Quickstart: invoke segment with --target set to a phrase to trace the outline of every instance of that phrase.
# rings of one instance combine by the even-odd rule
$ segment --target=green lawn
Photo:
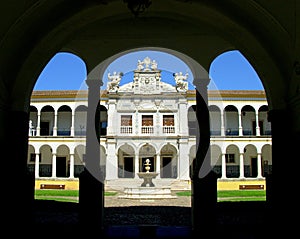
[[[218,191],[217,193],[218,201],[265,201],[266,199],[266,191],[264,190],[226,190],[222,191]],[[184,191],[182,192],[177,192],[176,195],[179,196],[191,196],[191,192],[189,191]]]
[[[225,201],[266,201],[266,190],[239,190],[229,191],[217,191],[218,202]],[[53,190],[55,189],[48,190],[42,189],[44,190],[35,190],[35,199],[42,200],[52,200],[68,202],[78,202],[78,198],[79,194],[78,190]],[[191,192],[189,191],[176,192],[176,196],[191,196]],[[105,196],[113,196],[117,194],[117,192],[105,192]]]
[[[48,190],[45,189],[41,190],[35,190],[35,199],[40,200],[52,200],[66,202],[78,202],[79,192],[78,190],[56,190],[52,189]],[[117,194],[117,192],[105,192],[105,196],[113,196]]]

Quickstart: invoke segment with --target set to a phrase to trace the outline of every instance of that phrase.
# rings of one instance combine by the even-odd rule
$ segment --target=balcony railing
[[[132,126],[121,126],[120,131],[121,134],[132,134]]]
[[[175,133],[175,127],[173,126],[163,126],[163,133],[167,134],[171,134]]]
[[[142,134],[153,134],[154,132],[154,127],[152,126],[142,126],[141,131]]]

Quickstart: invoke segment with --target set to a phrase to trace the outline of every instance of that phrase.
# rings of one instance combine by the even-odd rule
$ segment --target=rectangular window
[[[225,154],[226,163],[235,163],[235,154]]]
[[[174,115],[163,115],[163,126],[174,126]]]
[[[142,115],[142,126],[153,126],[153,115]]]
[[[132,115],[121,115],[121,126],[132,126]]]

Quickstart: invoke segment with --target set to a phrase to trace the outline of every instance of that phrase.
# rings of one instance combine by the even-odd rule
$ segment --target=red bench
[[[264,185],[239,185],[239,189],[242,190],[254,190],[252,189],[256,190],[260,189],[264,189]]]
[[[40,189],[65,189],[65,185],[63,184],[41,184],[40,187]]]

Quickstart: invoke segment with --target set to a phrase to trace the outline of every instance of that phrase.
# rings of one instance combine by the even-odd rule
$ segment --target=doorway
[[[134,176],[134,170],[133,157],[124,157],[124,177],[127,178],[133,178]]]
[[[253,177],[257,177],[258,173],[257,168],[257,157],[252,157],[251,160],[251,169],[250,176]]]
[[[56,160],[56,176],[59,177],[67,177],[67,168],[66,157],[57,157]]]
[[[172,178],[172,157],[164,157],[162,158],[162,162],[161,177],[164,178]]]

